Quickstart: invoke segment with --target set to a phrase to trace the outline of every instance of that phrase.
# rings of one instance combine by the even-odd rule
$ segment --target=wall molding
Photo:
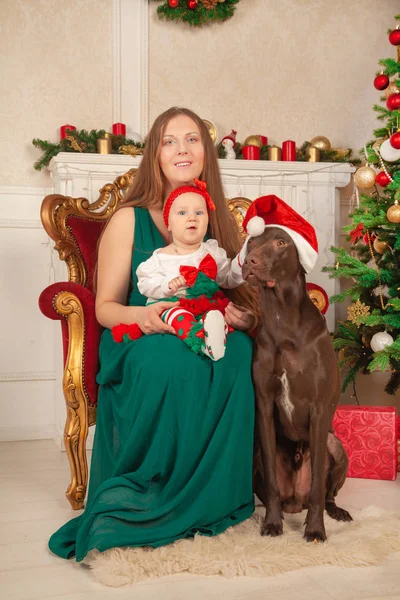
[[[0,219],[0,228],[15,228],[20,229],[18,228],[29,229],[43,229],[43,226],[40,220],[30,219],[20,219],[13,218],[9,219]]]
[[[144,137],[148,130],[148,40],[149,4],[147,0],[113,0],[112,11],[112,112],[113,122],[122,122],[127,124],[127,136],[135,132]]]
[[[12,195],[25,196],[44,196],[53,192],[53,186],[45,187],[24,186],[10,185],[2,185],[0,188],[0,196],[8,196]]]
[[[56,380],[56,371],[35,371],[33,372],[6,372],[0,373],[0,383],[4,383],[28,381],[49,381]]]

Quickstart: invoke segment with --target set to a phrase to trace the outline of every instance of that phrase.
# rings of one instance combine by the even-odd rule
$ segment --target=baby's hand
[[[183,276],[178,276],[170,281],[168,284],[169,289],[174,293],[175,293],[180,289],[184,287],[187,287],[185,279]]]

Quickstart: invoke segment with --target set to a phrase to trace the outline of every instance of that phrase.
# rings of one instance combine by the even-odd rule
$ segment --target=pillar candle
[[[320,158],[320,151],[319,149],[314,147],[310,147],[308,150],[309,157],[308,160],[310,162],[319,162]]]
[[[287,140],[282,143],[282,161],[295,161],[296,159],[296,147],[295,142],[291,140]]]
[[[281,159],[281,148],[280,148],[276,146],[270,146],[272,147],[268,148],[268,160],[273,161],[280,161]]]
[[[122,123],[114,123],[112,126],[112,131],[113,135],[121,135],[125,136],[126,134],[126,125]]]
[[[259,135],[260,141],[261,139],[262,146],[264,146],[268,144],[268,138],[267,136]]]
[[[69,130],[70,131],[76,130],[76,127],[72,125],[67,124],[60,127],[60,139],[65,139],[68,134]]]
[[[111,144],[111,139],[104,138],[100,138],[98,139],[97,140],[97,152],[100,154],[111,154],[112,149]]]

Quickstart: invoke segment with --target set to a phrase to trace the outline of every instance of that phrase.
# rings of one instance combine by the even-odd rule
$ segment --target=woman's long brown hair
[[[206,126],[200,117],[189,109],[177,107],[172,107],[157,117],[147,137],[142,160],[131,186],[126,193],[124,201],[117,210],[130,206],[147,207],[164,203],[165,197],[166,179],[161,170],[159,160],[165,128],[171,119],[181,115],[185,115],[194,121],[199,129],[204,149],[204,166],[199,178],[207,183],[207,189],[217,208],[210,215],[210,233],[212,238],[216,239],[221,247],[225,249],[230,258],[236,256],[242,246],[237,225],[228,208],[224,193],[218,164],[216,151]],[[227,296],[237,304],[249,308],[257,315],[258,311],[258,303],[253,289],[245,284],[235,289],[227,291]]]

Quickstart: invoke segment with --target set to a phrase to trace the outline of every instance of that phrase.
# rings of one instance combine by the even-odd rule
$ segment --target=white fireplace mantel
[[[333,256],[329,249],[333,245],[339,245],[340,223],[340,189],[348,184],[355,169],[347,163],[315,163],[303,162],[227,160],[218,160],[227,198],[244,197],[252,200],[263,195],[275,194],[284,200],[313,224],[316,230],[319,244],[319,257],[316,267],[307,279],[322,286],[330,297],[336,292],[337,282],[321,271],[323,266],[332,264]],[[139,166],[142,158],[123,155],[112,155],[60,153],[50,161],[49,168],[54,186],[54,192],[73,197],[86,197],[92,202],[97,199],[101,187],[132,168]],[[335,306],[331,305],[327,314],[328,326],[332,331],[335,325]]]

